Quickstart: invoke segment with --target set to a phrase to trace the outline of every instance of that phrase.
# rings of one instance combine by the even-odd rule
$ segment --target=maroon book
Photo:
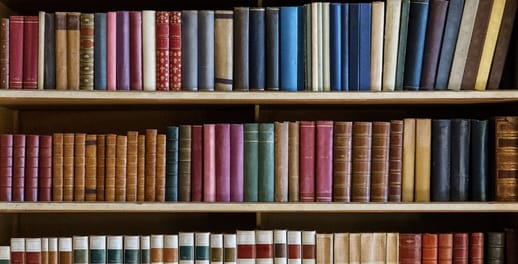
[[[191,138],[191,201],[196,202],[201,202],[203,199],[203,129],[202,125],[192,125]]]
[[[469,263],[474,264],[483,264],[484,262],[484,233],[480,232],[475,232],[477,233],[471,233],[470,238],[470,258]],[[511,263],[517,263],[518,259],[510,262]],[[516,250],[516,247],[512,247],[515,249],[512,251]]]
[[[421,234],[416,234],[402,233],[399,237],[399,264],[421,264],[421,245],[422,247],[421,238]]]
[[[230,127],[230,201],[235,202],[242,202],[244,198],[243,190],[244,176],[244,162],[243,164],[244,151],[243,124],[231,124]]]
[[[130,11],[130,90],[142,90],[142,27],[142,19],[140,11]]]
[[[13,136],[13,166],[12,189],[12,201],[24,201],[24,195],[25,175],[26,139],[25,135],[18,134]]]
[[[216,162],[215,157],[216,153],[215,138],[215,124],[204,124],[203,127],[203,202],[216,202]]]
[[[181,56],[182,58],[181,49],[181,11],[171,11],[170,14],[169,39],[170,72],[169,76],[170,80],[170,90],[175,91],[180,91],[182,87],[181,86],[182,66],[181,68],[182,63]]]
[[[451,233],[440,233],[438,239],[438,262],[441,263],[450,263],[452,262],[453,248],[453,234]]]
[[[455,233],[453,236],[453,263],[456,264],[468,264],[468,255],[469,241],[468,234],[466,233]]]
[[[215,124],[215,148],[216,154],[215,158],[216,164],[216,201],[221,202],[230,202],[230,166],[231,168],[230,159],[230,124]]]
[[[9,89],[22,89],[23,71],[23,67],[24,59],[23,61],[24,25],[24,16],[11,16],[9,26]]]
[[[332,202],[333,177],[333,121],[317,121],[316,124],[316,202]]]
[[[157,11],[156,14],[156,78],[157,90],[162,91],[169,91],[169,27],[170,19],[169,12],[165,11]]]
[[[315,132],[315,121],[300,121],[300,150],[299,163],[300,168],[299,172],[300,178],[300,201],[305,202],[311,202],[315,201]]]
[[[46,135],[42,135],[39,139],[39,153],[38,176],[38,201],[51,201],[52,175],[52,136]]]
[[[39,135],[26,135],[26,147],[25,154],[26,152],[25,165],[25,188],[24,190],[25,194],[24,200],[27,201],[34,202],[38,201],[38,174],[39,152]]]
[[[12,174],[13,152],[13,135],[9,134],[2,134],[0,137],[0,201],[12,201]]]
[[[24,20],[23,57],[23,72],[22,87],[25,89],[37,89],[38,69],[38,33],[39,35],[38,20],[39,20],[38,16],[26,16]]]

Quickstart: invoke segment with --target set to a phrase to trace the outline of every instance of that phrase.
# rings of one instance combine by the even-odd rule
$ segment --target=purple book
[[[230,202],[230,156],[230,124],[216,124],[215,131],[216,157],[216,201],[221,202]]]
[[[230,200],[233,202],[243,202],[244,197],[243,194],[243,181],[244,177],[243,170],[244,170],[243,163],[244,152],[243,137],[243,124],[231,124],[230,127]]]
[[[130,90],[130,34],[129,11],[117,11],[116,16],[116,47],[117,45],[116,54],[116,78],[117,90]]]
[[[141,11],[131,11],[130,14],[130,71],[131,75],[130,80],[130,90],[142,90],[142,28]]]

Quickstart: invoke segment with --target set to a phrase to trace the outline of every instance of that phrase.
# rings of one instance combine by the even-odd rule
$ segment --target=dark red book
[[[170,90],[175,91],[180,91],[182,87],[181,88],[182,69],[181,38],[181,11],[171,11],[170,14],[169,37],[169,54],[170,58],[169,63],[170,63],[169,67],[170,72],[169,76],[170,80]]]
[[[25,196],[24,200],[34,202],[38,201],[38,175],[39,153],[39,135],[26,135],[26,155],[25,162],[26,160],[25,169]]]
[[[274,258],[274,246],[273,231],[271,230],[256,230],[256,235],[255,239],[256,247],[256,260],[259,264],[260,263],[264,261],[270,260]]]
[[[22,87],[25,89],[37,89],[38,67],[38,30],[39,32],[38,24],[39,16],[25,16],[24,20],[23,45],[23,72]]]
[[[469,263],[474,264],[483,264],[484,262],[484,233],[480,232],[476,232],[478,233],[471,233],[470,238],[470,258]],[[518,260],[514,259],[516,260],[509,262],[510,263],[518,263]],[[514,245],[514,250],[518,245]],[[507,244],[510,246],[512,245]]]
[[[438,253],[438,238],[437,234],[431,234],[427,233],[422,235],[422,264],[433,264],[437,263]]]
[[[204,124],[203,127],[203,202],[212,202],[216,201],[216,163],[215,128],[215,124]]]
[[[402,233],[399,237],[399,264],[421,264],[421,234],[416,234]]]
[[[440,233],[438,237],[438,259],[439,263],[450,263],[452,262],[453,250],[453,234],[449,233]]]
[[[13,171],[12,194],[12,201],[24,201],[24,195],[25,175],[26,139],[25,135],[18,134],[13,136]]]
[[[333,177],[333,121],[317,121],[316,124],[316,202],[332,202]]]
[[[26,263],[25,254],[25,238],[11,238],[10,249],[11,247],[10,258],[10,263],[13,264],[24,264]]]
[[[0,201],[12,201],[12,174],[13,152],[13,135],[9,134],[2,134],[0,137]]]
[[[215,158],[216,164],[216,201],[221,202],[230,202],[230,135],[230,124],[215,124],[215,148],[216,154]]]
[[[203,129],[202,125],[192,125],[191,129],[191,193],[191,201],[196,202],[201,202],[203,199]]]
[[[39,139],[39,153],[38,176],[38,201],[51,201],[52,175],[52,136],[42,135]]]
[[[130,11],[130,90],[142,90],[142,27],[142,19],[140,11]]]
[[[305,202],[311,202],[315,201],[315,121],[300,121],[300,153],[299,160],[300,168],[299,172],[300,178],[300,201]]]
[[[453,263],[456,264],[468,264],[468,257],[469,241],[468,234],[466,233],[455,233],[453,236]]]
[[[169,27],[170,19],[169,12],[165,11],[157,11],[156,14],[156,78],[157,90],[162,91],[169,91]]]
[[[24,16],[11,16],[9,26],[9,89],[22,89],[23,73],[23,67],[24,59],[23,61],[24,35]]]
[[[230,201],[235,202],[242,202],[244,198],[244,192],[243,188],[244,180],[244,165],[243,161],[244,151],[243,124],[231,124],[230,127]]]

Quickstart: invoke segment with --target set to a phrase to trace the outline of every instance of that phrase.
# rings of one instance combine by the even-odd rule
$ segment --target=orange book
[[[63,136],[63,201],[73,201],[74,199],[74,133],[65,133]]]
[[[117,136],[114,134],[108,134],[106,137],[105,167],[105,201],[115,201],[115,184],[116,178],[116,140]]]
[[[137,131],[128,131],[127,136],[127,169],[126,174],[127,172],[126,187],[126,200],[134,202],[137,201],[137,173],[138,167],[137,163],[138,157],[138,136],[139,136]]]
[[[85,201],[97,201],[97,191],[96,187],[97,177],[97,135],[86,135],[85,148],[85,158],[86,156],[85,165]]]
[[[53,196],[52,201],[63,201],[63,158],[64,160],[63,153],[63,133],[54,133],[52,141],[53,142],[52,155],[52,194]]]
[[[166,181],[165,177],[166,173],[166,134],[161,134],[157,136],[156,143],[156,178],[155,182],[156,186],[155,193],[155,201],[161,201],[161,202],[165,201],[165,187]]]
[[[127,166],[127,137],[125,136],[118,135],[116,139],[116,146],[115,179],[115,201],[126,201],[126,188]]]
[[[157,135],[157,129],[146,129],[145,152],[145,201],[155,201],[156,175],[156,157]]]

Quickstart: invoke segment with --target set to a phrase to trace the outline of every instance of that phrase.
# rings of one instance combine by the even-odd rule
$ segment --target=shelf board
[[[137,213],[153,212],[158,213],[447,213],[467,213],[471,212],[478,213],[496,213],[501,212],[518,213],[518,203],[498,203],[494,202],[482,203],[477,202],[459,203],[338,203],[197,203],[193,202],[185,203],[143,203],[89,202],[79,203],[75,202],[49,203],[31,203],[1,202],[0,207],[0,213],[82,213],[108,213],[112,212]]]
[[[112,92],[102,91],[76,91],[0,90],[0,105],[8,106],[49,105],[152,105],[179,104],[231,104],[235,105],[256,104],[266,105],[271,104],[311,104],[316,105],[333,104],[337,105],[342,104],[405,104],[409,105],[426,104],[476,104],[489,103],[518,102],[518,91],[512,90],[482,91],[425,91],[415,92],[409,91],[387,92],[143,92],[121,91]]]

